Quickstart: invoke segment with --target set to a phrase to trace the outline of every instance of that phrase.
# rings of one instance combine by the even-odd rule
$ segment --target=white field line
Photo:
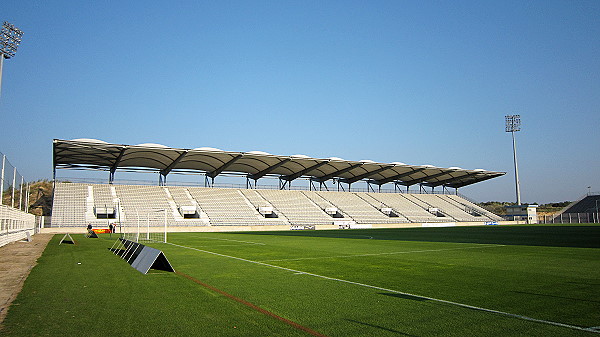
[[[220,238],[202,237],[199,238],[206,239],[218,240],[236,242],[243,243],[259,245],[265,245],[264,243],[260,243],[254,242],[237,240]]]
[[[196,247],[233,247],[240,247],[240,244],[217,244],[213,245],[199,245]],[[255,245],[262,245],[258,243],[257,243]],[[248,245],[253,245],[249,243]]]
[[[577,330],[596,333],[600,333],[600,331],[588,328],[540,319],[530,317],[481,307],[445,300],[404,292],[356,282],[301,271],[279,266],[265,263],[232,256],[185,246],[172,243],[167,243],[167,244],[187,249],[195,250],[201,252],[214,255],[233,259],[283,270],[289,271],[295,274],[302,274],[320,278],[369,288],[398,294],[437,302],[447,304],[479,311],[491,313],[519,319],[534,322],[562,327]]]
[[[485,244],[487,245],[482,245],[470,247],[451,248],[443,249],[421,250],[407,251],[391,252],[379,253],[363,254],[345,255],[335,256],[313,257],[300,258],[282,259],[262,260],[258,262],[273,262],[284,261],[307,260],[323,259],[342,258],[361,257],[370,256],[391,255],[416,253],[433,252],[446,251],[457,250],[472,249],[494,247],[503,247],[507,245]]]

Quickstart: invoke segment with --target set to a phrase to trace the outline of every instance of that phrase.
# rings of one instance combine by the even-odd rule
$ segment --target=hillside
[[[49,216],[51,215],[52,199],[53,192],[52,194],[53,185],[51,181],[45,180],[41,180],[31,183],[29,190],[29,212],[34,215]],[[12,188],[10,187],[3,192],[2,200],[2,204],[11,206],[11,198]],[[21,199],[20,190],[15,190],[14,203],[17,208]]]
[[[513,206],[517,204],[514,202],[505,202],[492,201],[488,202],[484,202],[478,203],[478,205],[496,214],[501,216],[506,214],[506,206]],[[551,215],[558,212],[571,203],[570,201],[563,201],[565,202],[550,203],[538,205],[537,211],[538,215],[543,214],[547,215]],[[527,203],[530,204],[538,204],[536,203]]]

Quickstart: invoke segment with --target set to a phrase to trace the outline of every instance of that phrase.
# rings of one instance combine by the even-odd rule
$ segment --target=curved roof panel
[[[456,167],[442,168],[431,165],[408,165],[400,162],[386,163],[378,163],[370,160],[350,161],[335,157],[320,159],[301,155],[285,156],[273,155],[262,151],[236,152],[223,151],[218,149],[203,147],[192,149],[171,148],[158,144],[120,145],[89,139],[62,140],[54,139],[53,144],[53,162],[55,168],[80,168],[117,170],[121,168],[134,168],[155,170],[165,175],[173,171],[193,171],[202,172],[213,178],[223,173],[244,174],[253,179],[258,179],[268,175],[290,181],[302,177],[306,177],[320,181],[336,179],[350,184],[362,180],[366,180],[380,185],[392,182],[405,185],[423,184],[429,186],[446,186],[458,188],[503,175],[506,173],[481,170],[467,170]]]

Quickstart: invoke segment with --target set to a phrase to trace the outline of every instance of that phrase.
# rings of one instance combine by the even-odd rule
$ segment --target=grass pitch
[[[600,325],[600,226],[488,226],[482,227],[232,233],[178,233],[169,235],[170,244],[151,245],[162,250],[177,271],[218,289],[221,293],[204,287],[179,274],[156,272],[144,276],[108,251],[113,242],[106,234],[99,239],[80,239],[75,246],[58,245],[59,236],[55,236],[29,277],[22,292],[11,307],[2,333],[10,336],[31,335],[179,335],[224,336],[274,335],[303,336],[306,332],[231,299],[235,297],[326,336],[463,336],[467,335],[484,336],[598,336],[589,329]]]

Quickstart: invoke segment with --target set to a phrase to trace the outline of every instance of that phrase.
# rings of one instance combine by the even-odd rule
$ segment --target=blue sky
[[[282,155],[303,154],[315,157],[339,157],[351,160],[366,160],[505,171],[506,176],[461,189],[462,193],[480,201],[515,201],[511,136],[504,132],[504,114],[521,114],[524,128],[516,135],[523,202],[546,202],[574,200],[589,190],[600,191],[600,19],[600,1],[125,1],[5,1],[0,20],[7,20],[26,32],[16,57],[5,61],[0,102],[0,149],[28,180],[52,177],[52,139],[94,138],[121,144],[158,143],[178,148],[212,147],[234,151],[259,150]]]

